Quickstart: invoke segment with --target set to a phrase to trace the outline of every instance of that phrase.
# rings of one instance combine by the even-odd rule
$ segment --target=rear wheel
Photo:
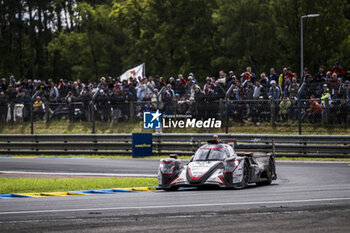
[[[275,168],[274,163],[272,159],[273,158],[270,158],[268,167],[266,173],[267,179],[266,181],[258,182],[255,184],[259,186],[266,185],[270,185],[272,182],[275,171]]]

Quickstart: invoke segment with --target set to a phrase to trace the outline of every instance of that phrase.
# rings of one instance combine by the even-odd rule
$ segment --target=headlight
[[[227,160],[229,161],[224,161],[224,165],[225,173],[232,173],[236,167],[236,163],[235,162],[237,161],[233,160]]]
[[[174,173],[175,167],[175,162],[171,161],[172,162],[161,161],[160,164],[160,172],[165,175],[172,175]]]

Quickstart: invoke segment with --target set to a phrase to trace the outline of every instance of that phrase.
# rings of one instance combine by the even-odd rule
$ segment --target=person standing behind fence
[[[293,76],[292,81],[289,86],[288,88],[289,98],[292,98],[297,96],[298,95],[299,85],[297,82],[297,78],[295,76],[294,78]]]
[[[337,61],[333,67],[331,69],[331,75],[335,74],[333,73],[337,74],[337,77],[342,78],[344,75],[344,69],[340,66],[340,62]]]
[[[73,95],[71,91],[70,90],[65,98],[65,101],[68,107],[69,112],[68,114],[70,122],[73,122],[74,118],[74,102],[76,97]]]
[[[98,116],[100,117],[100,121],[104,122],[108,120],[109,116],[108,112],[109,114],[108,108],[109,106],[108,99],[109,101],[108,97],[104,91],[105,90],[100,89],[99,92],[99,94],[96,99],[97,109]]]
[[[42,101],[40,96],[38,96],[37,95],[36,100],[33,104],[33,119],[36,119],[38,116],[41,120],[44,114],[44,110],[43,101]]]
[[[205,106],[204,101],[204,95],[201,91],[200,88],[196,88],[195,90],[194,101],[194,107],[195,117],[198,119],[204,119]]]
[[[33,83],[31,79],[28,79],[26,84],[23,88],[25,91],[26,89],[26,94],[29,94],[27,95],[31,97],[32,95],[33,97],[34,92],[34,88]]]
[[[308,113],[308,118],[310,123],[316,123],[321,121],[322,107],[313,99],[311,99],[310,107],[305,111]]]
[[[316,85],[313,81],[312,77],[311,75],[307,75],[304,89],[305,90],[306,98],[307,99],[312,98],[310,97],[315,95],[317,90]]]
[[[262,72],[260,76],[260,84],[264,87],[265,93],[264,98],[268,97],[267,96],[267,93],[269,89],[270,86],[269,81],[269,77],[268,79],[265,72]],[[276,74],[277,80],[278,78]],[[276,79],[275,81],[277,82]],[[272,81],[271,79],[270,81]]]
[[[18,104],[23,104],[23,120],[29,120],[30,104],[30,97],[27,93],[27,90],[23,89],[19,92],[18,93],[17,98],[15,102]]]
[[[284,95],[288,96],[289,85],[291,84],[291,80],[290,80],[287,75],[282,82],[281,87],[281,94]]]
[[[284,77],[288,77],[288,69],[285,67],[284,67],[282,72],[279,76],[277,81],[275,80],[276,81],[276,85],[281,86],[282,82],[284,79]],[[270,80],[270,82],[272,81],[274,80]]]
[[[336,114],[337,120],[339,124],[343,123],[347,124],[348,122],[348,117],[350,114],[350,107],[347,103],[345,99],[342,99],[339,105],[337,105],[336,110]]]
[[[323,108],[327,107],[324,105],[326,104],[325,101],[327,99],[329,100],[329,104],[331,104],[331,96],[329,92],[329,90],[326,83],[325,85],[324,83],[323,88],[322,95],[320,99],[321,99],[321,104]]]
[[[270,84],[271,84],[271,86],[268,93],[269,98],[271,98],[275,100],[275,101],[279,100],[280,94],[280,90],[278,86],[276,85],[276,81],[272,80]]]
[[[167,84],[166,88],[164,88],[161,95],[162,95],[161,99],[164,104],[165,104],[164,109],[167,115],[168,114],[173,114],[174,112],[174,106],[173,99],[175,95],[175,93],[171,87],[171,84]]]
[[[6,81],[6,79],[4,78],[1,79],[0,87],[0,91],[4,92],[5,94],[8,88]]]
[[[179,94],[181,98],[182,96],[183,98],[185,91],[185,85],[180,81],[182,80],[178,79],[176,81],[175,90],[174,88],[175,94]]]
[[[231,71],[233,70],[229,71],[229,75],[226,79],[226,90],[233,84],[235,83],[236,79],[236,77],[233,71]]]
[[[260,81],[256,81],[256,85],[254,87],[253,95],[253,99],[255,100],[259,99],[260,96],[266,96],[265,88],[261,85]]]
[[[55,102],[56,104],[59,97],[59,93],[57,88],[53,82],[50,82],[49,98],[49,100],[52,104],[53,103]]]
[[[339,98],[344,99],[345,99],[348,104],[350,101],[350,81],[348,80],[346,80],[344,84],[339,87],[338,96]]]
[[[284,122],[288,120],[288,110],[291,104],[291,103],[288,98],[287,95],[284,95],[282,100],[279,105],[279,115],[282,122]]]
[[[291,103],[288,109],[288,117],[290,122],[293,123],[299,119],[298,108],[297,98],[295,97],[290,97],[290,101]]]
[[[106,83],[106,81],[105,77],[101,77],[100,80],[100,82],[97,86],[98,88],[103,89],[107,86],[109,85]]]
[[[2,90],[0,93],[0,122],[5,122],[7,117],[8,105],[8,98],[6,97],[4,92]]]
[[[144,80],[140,80],[142,81],[138,83],[136,87],[136,94],[138,101],[143,101],[143,100],[145,97],[145,89],[147,88],[145,83],[145,79],[142,79]]]
[[[279,77],[276,73],[274,68],[272,68],[271,67],[270,72],[269,78],[267,78],[265,73],[263,72],[261,75],[261,80],[265,80],[264,79],[262,76],[263,73],[266,78],[267,82],[266,83],[268,88],[269,84],[268,86],[269,82],[269,80],[272,81],[272,80],[276,81],[276,83],[278,82],[279,78]],[[266,85],[262,82],[261,83],[262,85]]]
[[[271,84],[271,86],[269,90],[268,95],[269,99],[270,99],[275,102],[275,110],[274,112],[277,117],[279,105],[280,92],[280,88],[277,86],[276,81],[272,80],[270,84]],[[276,120],[278,121],[278,119],[273,119]]]
[[[334,73],[333,72],[332,77],[330,81],[329,90],[331,95],[333,96],[338,90],[339,86],[338,81],[338,77],[336,73]]]
[[[147,101],[150,101],[153,95],[155,87],[155,83],[153,81],[152,75],[151,77],[150,75],[146,81],[145,98],[143,98]]]
[[[242,73],[241,76],[241,82],[244,87],[245,85],[245,83],[249,80],[251,80],[252,83],[256,82],[255,81],[255,74],[250,70],[252,70],[250,66],[249,65],[246,69],[246,72]]]
[[[319,68],[319,72],[316,74],[314,78],[315,82],[318,82],[316,83],[320,84],[326,75],[326,73],[323,66],[320,66]]]

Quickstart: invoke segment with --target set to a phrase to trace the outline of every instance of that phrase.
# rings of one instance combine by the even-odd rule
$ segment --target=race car
[[[272,181],[277,179],[275,164],[274,143],[272,147],[272,153],[245,153],[244,155],[238,156],[234,149],[234,143],[223,143],[215,136],[213,140],[209,140],[208,143],[201,146],[191,158],[187,164],[183,164],[175,155],[173,158],[161,159],[158,174],[158,187],[167,191],[172,191],[176,190],[180,187],[199,187],[216,186],[222,188],[245,188],[251,183],[258,185],[270,185]]]

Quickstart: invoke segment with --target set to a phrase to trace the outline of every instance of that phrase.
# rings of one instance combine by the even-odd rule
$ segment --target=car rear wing
[[[272,150],[272,154],[275,158],[276,153],[275,142],[275,140],[272,140],[271,143],[271,145],[268,145],[264,146],[264,149]],[[227,140],[226,143],[230,145],[234,150],[235,151],[237,150],[235,150],[237,147],[237,141],[235,140]]]

